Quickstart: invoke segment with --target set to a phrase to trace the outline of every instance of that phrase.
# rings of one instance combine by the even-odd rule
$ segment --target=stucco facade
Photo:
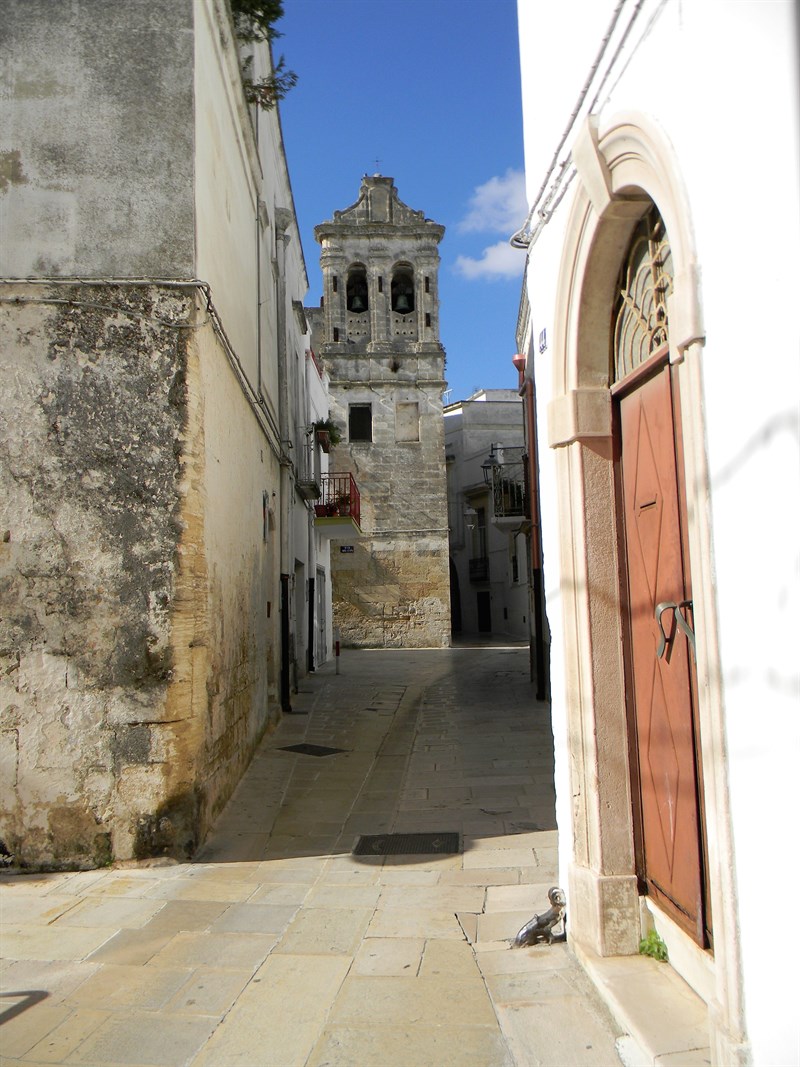
[[[438,247],[444,229],[401,202],[390,177],[364,177],[357,202],[314,230],[321,247],[324,290],[322,307],[312,312],[314,348],[330,377],[331,415],[342,431],[343,441],[331,451],[332,470],[352,473],[360,489],[362,538],[334,548],[332,557],[335,621],[345,644],[370,647],[443,647],[450,642],[447,522],[442,409],[444,354],[438,334]]]
[[[454,633],[506,635],[515,640],[529,640],[531,633],[530,608],[528,592],[529,552],[527,537],[530,527],[524,490],[525,451],[522,402],[515,390],[482,390],[463,401],[447,405],[444,412],[451,564],[451,609]],[[494,479],[498,485],[497,508],[495,504]]]
[[[128,7],[81,1],[59,11],[55,34],[52,4],[16,3],[2,26],[8,64],[2,87],[4,171],[0,200],[0,325],[5,386],[0,407],[0,495],[2,499],[2,791],[0,837],[14,861],[23,865],[86,865],[157,854],[190,855],[232,791],[260,736],[287,706],[296,678],[310,668],[307,574],[327,569],[325,550],[314,542],[312,508],[299,489],[317,458],[304,448],[315,413],[326,407],[323,376],[309,373],[309,342],[302,304],[307,286],[277,112],[255,113],[245,103],[228,6],[209,0]],[[269,54],[262,48],[255,55],[256,70],[268,68]]]
[[[515,239],[529,249],[527,287],[531,312],[525,343],[528,376],[536,377],[547,611],[553,634],[552,690],[562,879],[569,887],[570,939],[584,959],[636,954],[640,936],[653,924],[669,949],[670,964],[708,1005],[710,1058],[718,1064],[793,1062],[797,1049],[794,980],[781,945],[763,929],[764,901],[770,896],[764,862],[778,860],[784,884],[792,885],[798,861],[781,828],[797,805],[791,784],[798,743],[796,656],[789,640],[796,603],[798,337],[796,325],[764,311],[793,304],[787,250],[797,240],[798,134],[793,8],[788,3],[544,5],[520,0],[519,9],[530,218]],[[695,642],[674,631],[697,683],[693,693],[704,928],[643,892],[649,864],[636,814],[647,769],[636,755],[638,675],[626,615],[632,565],[621,548],[629,524],[619,466],[624,464],[623,399],[659,375],[670,380],[685,567],[691,581],[687,626]],[[663,331],[640,367],[614,375],[616,303],[637,226],[656,217],[669,260],[655,291]],[[757,226],[737,225],[760,188]],[[659,513],[661,488],[641,507]],[[690,76],[665,80],[658,72],[681,70]],[[648,664],[662,663],[654,640]],[[651,467],[654,485],[666,467]]]

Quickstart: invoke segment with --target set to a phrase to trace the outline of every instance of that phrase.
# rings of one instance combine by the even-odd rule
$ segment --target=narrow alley
[[[534,703],[528,676],[528,648],[492,646],[433,650],[344,652],[338,676],[332,662],[302,681],[290,715],[262,742],[247,773],[195,862],[149,861],[102,870],[2,877],[4,1064],[159,1065],[369,1065],[486,1067],[618,1063],[615,1027],[565,944],[511,949],[510,940],[532,915],[547,908],[547,891],[557,880],[552,739],[547,705]],[[461,834],[462,850],[445,855],[354,855],[354,845],[368,835]]]

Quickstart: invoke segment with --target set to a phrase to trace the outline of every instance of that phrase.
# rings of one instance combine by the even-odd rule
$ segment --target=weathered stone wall
[[[279,474],[266,442],[194,292],[148,287],[16,285],[4,287],[3,298],[19,296],[24,302],[4,306],[0,329],[5,381],[0,423],[0,839],[18,863],[32,865],[94,865],[115,858],[190,853],[231,791],[269,719],[275,667],[275,620],[264,610],[276,577],[269,513]]]
[[[145,0],[123,3],[89,0],[55,3],[50,0],[4,0],[0,17],[0,53],[4,59],[0,87],[0,276],[25,278],[47,276],[192,278],[195,265],[194,187],[193,0]]]
[[[202,832],[221,811],[265,729],[279,719],[278,683],[280,674],[279,598],[280,580],[279,518],[280,465],[211,329],[204,329],[196,335],[197,375],[190,361],[189,451],[187,461],[188,488],[184,515],[186,527],[180,548],[182,563],[193,557],[191,587],[187,568],[187,598],[196,598],[192,618],[184,610],[176,617],[174,646],[192,659],[192,713],[203,733],[193,772],[203,786]]]
[[[340,553],[334,546],[335,621],[340,630],[342,643],[347,647],[386,647],[393,648],[446,647],[449,643],[449,586],[442,572],[441,560],[446,557],[446,543],[439,538],[397,534],[391,538],[372,538],[367,542],[353,541],[354,553]]]
[[[136,851],[137,817],[163,797],[173,751],[174,724],[167,724],[166,696],[175,665],[170,636],[180,534],[181,443],[186,421],[187,334],[157,320],[186,320],[192,301],[179,293],[105,287],[5,286],[2,294],[34,301],[5,308],[0,323],[5,395],[0,415],[1,576],[0,649],[2,653],[2,836],[8,849],[23,862],[102,862],[118,850],[114,839],[119,821],[128,822],[124,852]]]
[[[332,450],[331,463],[336,472],[350,471],[361,488],[361,518],[366,540],[354,542],[354,553],[341,553],[334,547],[332,558],[335,599],[335,623],[346,646],[446,647],[450,641],[449,580],[446,485],[443,428],[439,387],[421,388],[413,378],[394,385],[384,380],[380,389],[354,384],[331,391],[331,414],[338,423],[346,426],[349,403],[372,403],[373,443],[344,443]],[[419,441],[396,440],[407,431],[398,428],[398,406],[416,403],[419,416]],[[347,373],[341,359],[336,368],[339,374]]]

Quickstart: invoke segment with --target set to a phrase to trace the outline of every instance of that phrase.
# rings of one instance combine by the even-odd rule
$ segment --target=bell
[[[357,313],[365,310],[365,304],[361,294],[355,294],[352,298],[350,306],[350,310]]]
[[[407,294],[402,292],[397,295],[395,306],[395,311],[402,313],[406,313],[411,310],[409,300]]]

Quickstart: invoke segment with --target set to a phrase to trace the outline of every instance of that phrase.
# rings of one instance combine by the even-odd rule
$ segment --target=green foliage
[[[271,42],[282,34],[273,26],[284,14],[282,0],[230,0],[237,37],[244,43],[251,43],[265,40]]]
[[[329,416],[324,419],[319,419],[312,424],[315,431],[324,431],[328,433],[331,445],[335,446],[341,442],[342,438],[341,432],[337,424]]]
[[[283,0],[230,0],[236,34],[239,41],[245,45],[262,41],[271,42],[282,35],[273,25],[283,16]],[[286,68],[285,57],[281,55],[273,67],[272,73],[267,77],[256,81],[251,75],[252,55],[242,61],[242,78],[246,99],[264,110],[271,110],[297,83],[297,73]]]
[[[648,956],[660,962],[668,962],[668,953],[666,945],[654,928],[640,941],[639,948],[639,954]]]
[[[252,56],[242,62],[242,78],[246,98],[249,103],[258,105],[264,110],[271,110],[278,101],[283,99],[289,91],[297,82],[297,73],[285,68],[285,57],[281,56],[274,66],[272,74],[266,78],[256,81],[248,74],[252,61]]]

